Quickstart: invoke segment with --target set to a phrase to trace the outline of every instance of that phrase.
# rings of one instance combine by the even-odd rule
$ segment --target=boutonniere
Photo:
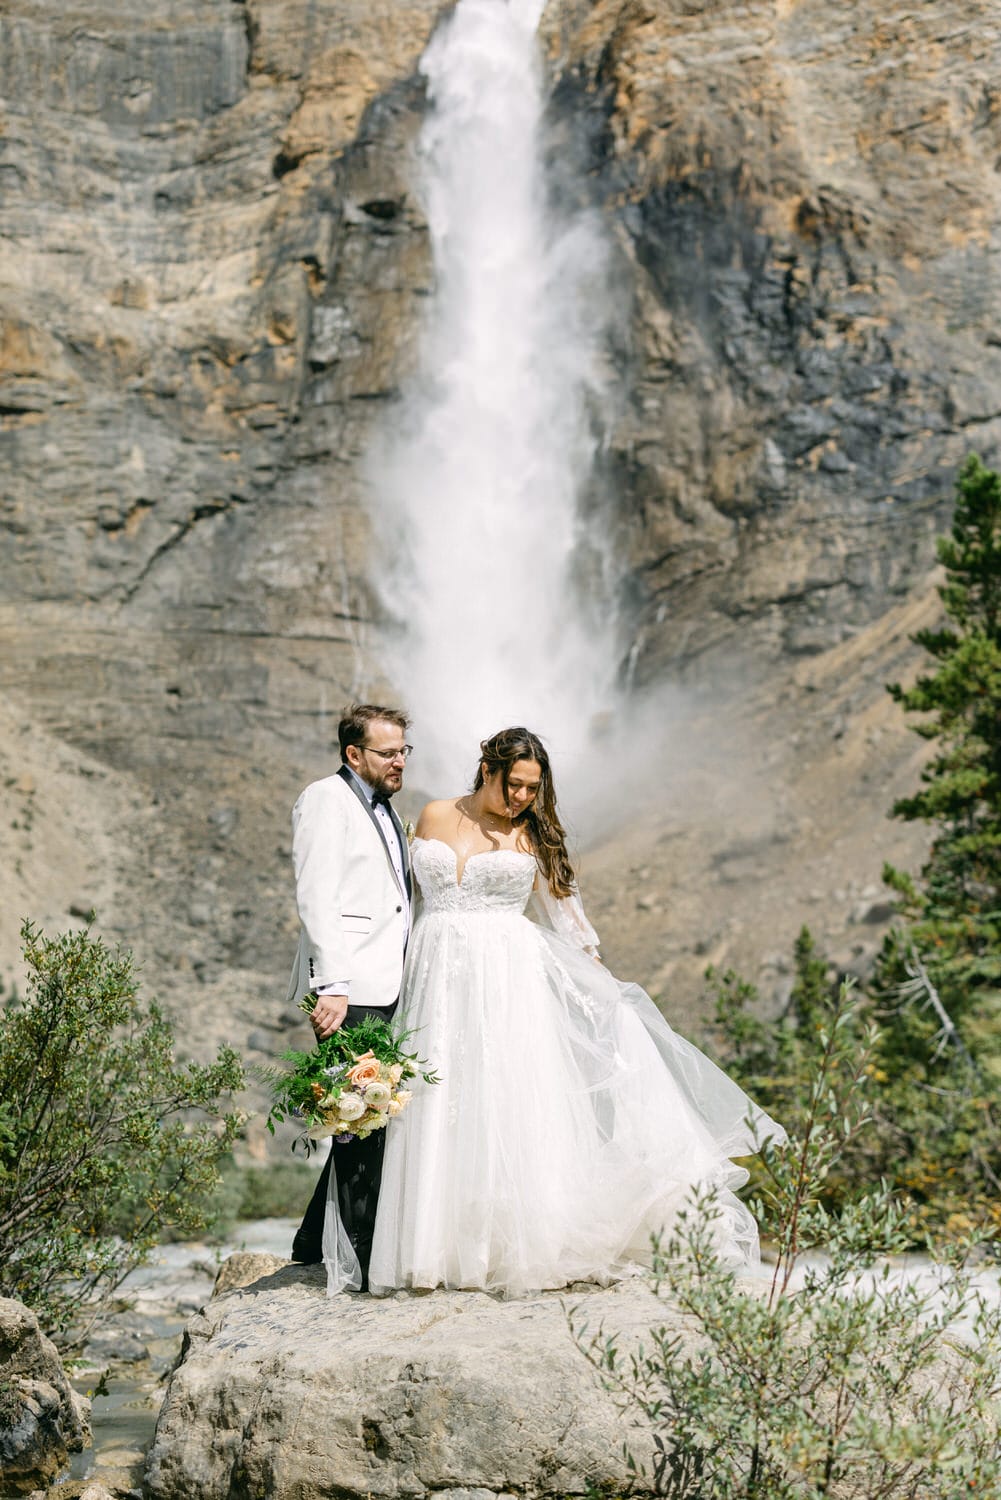
[[[404,826],[405,835],[408,845],[412,845],[416,834],[415,826],[412,822],[408,821]]]

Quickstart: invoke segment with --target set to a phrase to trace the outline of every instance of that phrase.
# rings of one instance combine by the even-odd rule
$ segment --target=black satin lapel
[[[391,819],[394,825],[400,849],[408,899],[412,901],[412,881],[410,863],[410,853],[405,828],[399,816],[390,803]]]
[[[336,774],[342,779],[357,798],[369,817],[382,843],[394,882],[398,885],[399,881],[388,842],[382,825],[375,815],[373,806],[348,768],[342,765]],[[406,894],[410,899],[410,877],[408,860],[404,852],[403,865],[406,877]],[[399,820],[390,806],[391,817],[396,824]]]

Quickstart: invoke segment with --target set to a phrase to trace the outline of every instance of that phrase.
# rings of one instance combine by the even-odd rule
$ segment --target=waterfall
[[[381,433],[381,455],[372,462],[385,546],[376,560],[377,582],[389,612],[400,624],[384,665],[414,716],[415,759],[410,782],[433,796],[456,794],[468,784],[481,738],[507,725],[524,724],[542,734],[565,778],[587,760],[596,720],[611,706],[617,653],[601,562],[603,549],[589,533],[580,508],[597,446],[595,415],[605,404],[603,354],[609,307],[609,256],[596,214],[585,209],[559,210],[554,203],[554,168],[546,165],[545,90],[536,34],[543,0],[462,0],[433,38],[421,63],[430,105],[419,143],[419,195],[427,212],[435,286],[423,338],[419,377],[393,415],[394,433]]]

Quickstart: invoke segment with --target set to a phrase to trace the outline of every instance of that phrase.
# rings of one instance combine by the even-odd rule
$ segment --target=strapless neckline
[[[505,855],[527,860],[534,865],[535,856],[527,852],[514,849],[503,848],[491,851],[478,851],[468,856],[463,863],[461,875],[459,869],[459,857],[457,851],[442,838],[426,838],[419,836],[414,839],[414,844],[435,844],[447,850],[452,856],[456,871],[456,887],[461,890],[463,886],[465,873],[470,863],[477,859],[492,858]]]

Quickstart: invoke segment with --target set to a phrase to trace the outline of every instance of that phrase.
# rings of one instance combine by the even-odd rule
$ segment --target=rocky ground
[[[52,1349],[23,1326],[12,1356],[36,1393],[64,1411],[65,1430],[41,1465],[57,1477],[46,1489],[0,1484],[0,1496],[31,1495],[32,1500],[127,1500],[254,1495],[326,1495],[331,1485],[368,1495],[446,1489],[454,1500],[510,1493],[575,1493],[583,1477],[623,1478],[616,1464],[626,1430],[639,1454],[645,1439],[610,1407],[573,1348],[563,1307],[575,1306],[592,1333],[601,1322],[628,1341],[646,1336],[652,1320],[682,1329],[682,1322],[639,1281],[607,1289],[583,1286],[509,1303],[476,1293],[325,1298],[321,1271],[290,1265],[285,1258],[296,1221],[275,1219],[242,1224],[225,1244],[164,1245],[126,1284],[117,1303],[68,1366],[74,1397]],[[922,1296],[940,1296],[940,1275],[924,1258],[910,1255],[875,1273],[880,1285],[906,1283]],[[4,1302],[0,1314],[0,1380],[7,1377],[16,1327],[32,1321],[17,1304]],[[993,1306],[1000,1296],[996,1272],[985,1266],[975,1278],[976,1290]],[[87,1446],[65,1458],[89,1420]],[[767,1282],[757,1277],[745,1283],[752,1296]],[[321,1410],[313,1398],[318,1385],[325,1391]]]

